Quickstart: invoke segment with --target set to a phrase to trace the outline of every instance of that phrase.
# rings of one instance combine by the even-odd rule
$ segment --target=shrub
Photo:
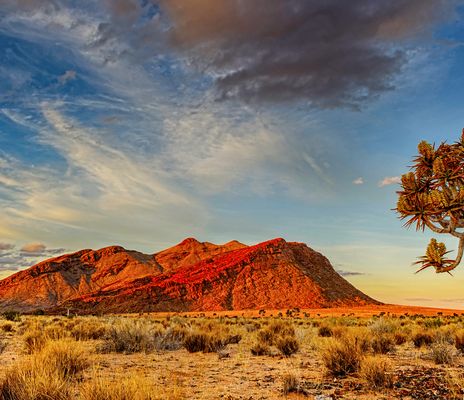
[[[19,312],[13,311],[5,311],[2,315],[4,319],[9,320],[7,321],[17,322],[21,320],[21,315]]]
[[[186,328],[178,326],[174,326],[167,329],[167,330],[164,334],[160,336],[156,344],[156,348],[159,350],[176,350],[181,349],[183,345],[188,332]]]
[[[419,332],[415,334],[414,334],[412,338],[415,347],[419,348],[424,346],[428,346],[432,344],[433,343],[433,339],[432,335],[427,332]]]
[[[275,336],[279,335],[284,336],[293,336],[295,335],[295,331],[293,325],[290,323],[282,321],[274,321],[269,325],[268,330]]]
[[[371,331],[375,334],[387,334],[394,333],[397,329],[397,325],[394,321],[382,317],[374,321],[369,327]]]
[[[287,374],[283,376],[283,395],[287,395],[291,393],[298,393],[302,392],[300,382],[298,378],[294,375],[292,374]]]
[[[264,344],[271,345],[273,344],[275,338],[272,332],[267,329],[263,330],[258,331],[257,335],[258,341]]]
[[[112,352],[130,354],[128,353],[147,352],[154,350],[156,339],[161,335],[161,331],[153,331],[149,325],[140,321],[134,320],[120,320],[108,329],[104,337],[104,343],[98,346],[97,350],[103,353]]]
[[[7,343],[5,341],[1,340],[0,341],[0,354],[3,353],[3,352],[7,346]]]
[[[214,334],[210,334],[202,332],[191,332],[185,337],[184,345],[187,350],[192,353],[201,351],[205,353],[210,352],[214,352],[218,351],[222,349],[229,344],[235,344],[239,343],[241,339],[240,335],[217,336]]]
[[[395,332],[394,337],[394,341],[396,345],[400,345],[404,344],[407,340],[407,335],[403,333],[399,332]]]
[[[210,345],[210,336],[205,333],[199,333],[195,332],[190,334],[185,338],[184,345],[188,352],[192,353],[201,351],[206,352]]]
[[[81,345],[70,339],[64,339],[66,340],[49,341],[40,353],[36,355],[36,360],[54,373],[66,378],[79,374],[89,366],[89,362],[85,351]]]
[[[295,338],[291,336],[286,336],[279,338],[276,343],[277,348],[284,356],[288,357],[295,353],[299,350],[299,343],[296,338]]]
[[[14,328],[13,324],[8,322],[9,323],[5,323],[1,326],[1,330],[5,332],[11,332],[15,329]]]
[[[333,331],[329,326],[323,325],[324,326],[320,326],[318,330],[318,335],[322,337],[332,337],[333,335]]]
[[[68,400],[70,396],[69,388],[66,381],[58,374],[53,374],[41,364],[34,362],[17,364],[6,372],[6,376],[0,385],[0,398],[4,400],[43,400],[47,399],[54,400]]]
[[[87,318],[78,322],[71,327],[71,336],[77,340],[82,341],[91,340],[95,340],[99,339],[104,338],[108,331],[108,326],[100,321],[94,318]]]
[[[461,331],[456,332],[455,337],[455,345],[456,349],[462,352],[464,352],[464,330],[459,330]]]
[[[132,375],[117,381],[115,381],[97,376],[92,376],[90,380],[82,385],[79,392],[79,400],[180,400],[185,398],[177,387],[169,389],[165,389],[161,387],[157,387],[147,379],[141,377],[136,375]]]
[[[446,343],[434,343],[431,347],[430,351],[430,355],[433,361],[437,364],[453,364],[455,360],[455,351],[454,347]]]
[[[258,356],[269,355],[270,353],[270,349],[268,345],[259,341],[253,345],[250,350],[251,350],[252,355]]]
[[[371,345],[372,351],[376,354],[385,354],[390,352],[394,350],[395,347],[393,338],[389,335],[383,334],[375,334],[371,339]]]
[[[361,361],[360,373],[361,377],[365,379],[373,388],[377,389],[387,387],[391,387],[393,382],[392,377],[389,373],[390,365],[388,361],[382,358],[374,357],[367,357]]]
[[[43,331],[36,328],[26,331],[23,336],[23,341],[25,348],[26,353],[31,354],[39,351],[43,349],[47,341],[48,340]]]
[[[342,339],[333,340],[322,353],[322,359],[329,373],[334,376],[344,376],[351,373],[358,372],[362,358],[362,353],[360,347],[352,337],[347,337]]]

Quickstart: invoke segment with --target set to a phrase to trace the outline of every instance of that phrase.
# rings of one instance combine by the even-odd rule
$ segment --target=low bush
[[[239,343],[241,339],[241,335],[236,335],[218,336],[214,334],[205,333],[200,331],[201,332],[190,332],[186,337],[184,341],[184,346],[190,353],[197,352],[202,352],[206,353],[211,352],[216,352],[222,349],[229,344],[235,344]]]
[[[455,349],[453,346],[446,343],[435,343],[431,345],[431,346],[429,355],[436,364],[446,364],[450,365],[454,363],[455,359]]]
[[[393,351],[395,347],[394,340],[392,336],[387,334],[374,334],[372,338],[371,339],[371,348],[375,355],[376,354],[386,354]]]
[[[91,379],[82,385],[79,391],[79,395],[78,400],[180,400],[185,398],[181,391],[176,387],[168,389],[155,385],[147,379],[136,375],[131,375],[122,379],[115,381],[97,376],[93,375]]]
[[[333,335],[333,331],[329,326],[323,325],[324,326],[320,326],[318,330],[318,335],[322,337],[332,337]]]
[[[277,348],[284,356],[288,357],[295,353],[299,350],[299,343],[297,339],[295,337],[291,336],[283,336],[285,337],[280,337],[277,341],[275,345]]]
[[[399,332],[395,332],[394,335],[394,341],[396,345],[401,345],[405,343],[406,343],[407,339],[408,338],[406,334]]]
[[[322,354],[322,358],[325,366],[330,374],[334,376],[344,376],[351,373],[358,372],[363,355],[361,350],[354,338],[350,337],[344,337],[346,338],[333,340],[324,350]]]
[[[286,395],[293,393],[299,393],[302,391],[300,381],[297,376],[296,376],[292,374],[287,374],[283,376],[283,394]]]
[[[373,356],[364,358],[361,362],[360,371],[360,376],[366,380],[369,385],[376,389],[384,388],[387,387],[387,388],[391,387],[393,382],[392,377],[389,372],[390,368],[390,363],[385,359]]]
[[[104,353],[112,352],[130,354],[128,353],[145,352],[150,352],[155,348],[156,342],[163,332],[155,330],[148,324],[144,322],[136,320],[121,320],[114,323],[107,331],[104,337],[104,342],[97,347],[97,351]]]
[[[252,355],[256,356],[260,356],[269,355],[270,353],[270,347],[266,344],[258,341],[250,348]]]
[[[456,349],[462,352],[464,352],[464,330],[460,330],[455,333],[455,342],[454,342]]]
[[[414,344],[415,347],[418,348],[431,345],[433,342],[433,337],[430,333],[426,332],[417,332],[417,333],[413,335],[412,340]]]
[[[25,350],[27,354],[32,354],[39,351],[43,349],[48,339],[45,335],[44,331],[37,328],[32,328],[34,329],[27,330],[24,334],[22,339],[24,344]]]

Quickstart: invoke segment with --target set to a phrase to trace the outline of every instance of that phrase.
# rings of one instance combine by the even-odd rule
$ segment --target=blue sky
[[[321,252],[358,287],[379,300],[398,303],[464,308],[464,271],[457,269],[454,277],[437,275],[427,271],[415,276],[411,264],[424,250],[430,235],[404,229],[394,213],[398,177],[405,172],[420,140],[435,142],[455,140],[463,127],[464,59],[464,7],[453,1],[343,2],[259,0],[247,3],[236,0],[160,1],[113,0],[101,1],[4,1],[0,1],[0,265],[2,277],[59,252],[117,244],[152,253],[192,236],[219,244],[234,239],[250,244],[278,237],[303,242]]]

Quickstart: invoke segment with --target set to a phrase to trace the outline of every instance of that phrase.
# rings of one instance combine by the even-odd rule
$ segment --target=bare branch
[[[451,264],[445,267],[437,269],[436,272],[439,273],[449,272],[457,267],[460,263],[461,262],[464,251],[464,237],[461,237],[459,244],[457,256],[454,262]]]

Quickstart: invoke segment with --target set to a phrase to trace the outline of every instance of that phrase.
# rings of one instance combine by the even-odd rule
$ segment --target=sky
[[[342,1],[310,0],[85,0],[0,0],[0,278],[57,254],[117,244],[151,254],[189,237],[221,244],[235,239],[250,245],[277,237],[305,243],[326,255],[345,278],[371,296],[383,302],[464,309],[464,264],[452,276],[427,270],[416,275],[413,263],[423,253],[431,235],[404,228],[394,211],[400,174],[406,173],[422,139],[437,143],[458,140],[463,127],[464,87],[464,3],[451,0]],[[441,237],[452,250],[457,245],[453,240]]]

